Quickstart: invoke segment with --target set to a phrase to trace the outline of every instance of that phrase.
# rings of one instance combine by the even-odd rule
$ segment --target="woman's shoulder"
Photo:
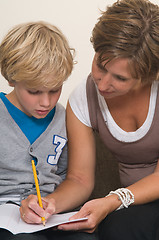
[[[80,82],[77,86],[72,92],[69,98],[69,103],[71,107],[72,110],[78,119],[83,123],[88,126],[90,126],[90,122],[88,109],[87,98],[86,91],[86,87],[87,77],[86,79]]]
[[[78,105],[76,104],[80,105],[84,103],[86,103],[86,79],[82,81],[75,87],[75,88],[71,93],[69,98],[69,102],[71,106],[74,105]]]
[[[71,93],[69,99],[76,98],[78,98],[75,96],[79,96],[77,97],[84,95],[86,92],[86,83],[87,79],[85,79],[81,81],[74,89]]]

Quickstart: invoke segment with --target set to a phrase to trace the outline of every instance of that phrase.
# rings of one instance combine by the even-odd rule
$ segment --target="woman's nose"
[[[108,72],[103,75],[101,75],[99,79],[97,84],[98,88],[100,91],[104,91],[110,88],[111,84],[111,76]]]

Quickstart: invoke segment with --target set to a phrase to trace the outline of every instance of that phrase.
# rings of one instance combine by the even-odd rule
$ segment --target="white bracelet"
[[[107,196],[114,194],[118,195],[118,198],[122,203],[119,208],[116,209],[118,210],[124,208],[124,207],[127,208],[133,203],[134,203],[134,196],[133,194],[129,189],[125,188],[120,188],[114,191],[111,191]]]

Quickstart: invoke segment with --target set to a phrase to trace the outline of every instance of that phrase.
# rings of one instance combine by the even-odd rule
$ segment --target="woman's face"
[[[127,94],[132,91],[141,87],[141,83],[139,79],[136,79],[131,76],[128,63],[128,59],[121,58],[115,59],[109,62],[103,62],[100,66],[97,61],[98,54],[96,53],[93,60],[92,67],[92,76],[94,80],[101,95],[106,99],[108,99],[121,96]]]

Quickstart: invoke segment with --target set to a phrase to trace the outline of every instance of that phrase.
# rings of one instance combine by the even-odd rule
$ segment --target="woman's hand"
[[[110,201],[110,197],[112,200],[112,197],[111,196],[107,198],[102,198],[91,200],[84,204],[80,211],[70,218],[70,220],[86,217],[88,218],[88,220],[80,221],[72,223],[62,224],[64,225],[59,225],[58,228],[59,230],[63,230],[67,231],[69,230],[82,231],[90,233],[94,232],[100,222],[107,216],[110,211],[111,213],[111,207],[112,201]]]
[[[31,195],[27,198],[23,200],[22,199],[20,210],[20,212],[22,220],[26,222],[26,223],[35,224],[35,223],[38,224],[42,223],[42,221],[41,217],[45,217],[46,222],[48,218],[53,214],[54,214],[55,210],[55,203],[54,199],[49,199],[49,200],[46,198],[42,198],[42,200],[43,208],[40,207],[38,201],[38,199],[36,195]]]

